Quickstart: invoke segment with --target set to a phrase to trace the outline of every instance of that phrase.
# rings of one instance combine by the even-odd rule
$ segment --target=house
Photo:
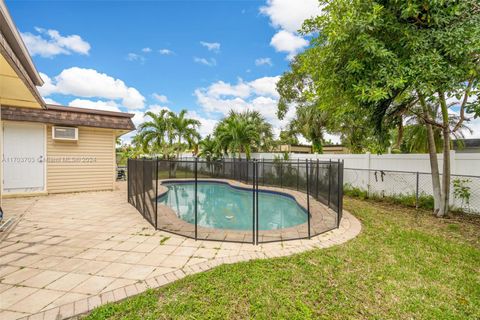
[[[349,149],[344,146],[340,144],[336,145],[332,144],[334,145],[324,145],[323,148],[323,153],[326,154],[347,154],[349,153]]]
[[[312,146],[308,145],[287,144],[286,144],[282,144],[275,148],[274,152],[278,152],[295,153],[301,153],[308,154],[312,153]]]
[[[51,105],[47,105],[45,109],[28,110],[20,107],[2,106],[2,118],[4,133],[3,160],[4,172],[4,195],[31,193],[37,194],[103,190],[113,190],[116,176],[116,156],[115,149],[117,137],[135,129],[131,119],[133,114]]]
[[[0,172],[1,196],[35,195],[53,193],[101,190],[110,190],[114,189],[116,164],[115,157],[116,137],[135,129],[131,119],[134,115],[126,113],[101,111],[89,109],[46,105],[36,87],[41,86],[43,82],[12,20],[5,3],[0,0],[0,118],[2,130],[0,137],[0,150],[2,154],[2,163]]]
[[[296,145],[282,144],[284,145],[280,145],[273,151],[276,152],[298,153],[305,154],[309,154],[313,153],[312,148],[312,146],[308,145]],[[323,148],[323,154],[345,154],[349,152],[348,148],[347,148],[342,145],[324,145]]]
[[[453,145],[453,149],[458,153],[480,153],[480,139],[476,139],[470,138],[472,139],[458,139],[452,140]]]

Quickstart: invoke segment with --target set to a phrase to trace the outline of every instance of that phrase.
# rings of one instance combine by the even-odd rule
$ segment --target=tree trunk
[[[181,158],[180,157],[181,151],[181,136],[179,132],[178,144],[177,149],[177,159]]]
[[[402,116],[398,125],[398,133],[397,140],[395,145],[395,149],[400,149],[401,143],[402,145],[403,137],[403,133],[404,129],[403,122],[403,116]]]
[[[443,92],[439,92],[440,103],[442,116],[442,122],[443,126],[442,130],[443,138],[443,156],[442,195],[442,201],[439,212],[437,214],[438,217],[444,217],[448,216],[449,210],[450,188],[450,132],[449,123],[448,108],[446,103],[445,96]]]
[[[323,154],[323,144],[321,139],[315,138],[316,139],[312,139],[313,152],[316,153]]]
[[[442,201],[440,179],[439,168],[435,141],[433,129],[432,125],[428,123],[425,123],[427,130],[427,140],[431,170],[432,184],[433,193],[434,201],[434,214],[437,215],[440,209]],[[425,118],[430,120],[431,119],[429,110],[424,97],[421,95],[419,95],[420,103],[422,107],[423,113]]]

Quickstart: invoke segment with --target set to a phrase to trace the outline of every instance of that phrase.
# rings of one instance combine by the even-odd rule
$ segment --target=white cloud
[[[271,22],[274,27],[292,32],[297,32],[301,27],[304,21],[309,18],[320,15],[323,11],[319,6],[319,0],[303,0],[299,1],[285,0],[268,0],[267,5],[260,8],[261,13],[269,17]]]
[[[284,52],[288,53],[288,59],[292,59],[301,49],[308,45],[308,41],[303,38],[292,33],[288,31],[282,30],[274,35],[271,40],[270,44],[274,47],[276,51],[280,52]]]
[[[142,49],[142,52],[147,53],[153,52],[152,51],[152,49],[148,47],[146,47]]]
[[[471,120],[465,123],[472,131],[473,132],[470,132],[466,130],[464,132],[465,138],[480,138],[480,118],[477,117],[475,120],[471,114]]]
[[[271,60],[271,58],[259,58],[255,60],[255,65],[258,66],[262,66],[266,65],[269,66],[273,66],[273,64]]]
[[[215,98],[233,97],[236,98],[247,98],[253,95],[276,97],[278,97],[278,93],[276,90],[276,83],[281,77],[278,76],[274,77],[267,77],[259,78],[249,82],[246,82],[241,79],[239,79],[237,84],[232,84],[221,81],[216,82],[212,84],[207,88],[201,89],[207,96]]]
[[[163,110],[171,111],[169,107],[165,106],[162,106],[157,104],[153,104],[148,106],[145,112],[147,111],[151,111],[155,113],[157,113]]]
[[[301,27],[304,21],[309,18],[321,15],[322,9],[319,5],[318,0],[304,0],[300,1],[282,0],[268,0],[267,5],[260,8],[261,13],[269,17],[274,28],[280,29],[272,38],[270,44],[272,46],[279,52],[288,52],[287,59],[291,59],[302,49],[309,44],[308,42],[297,34],[297,32]]]
[[[172,55],[174,52],[172,50],[166,49],[161,49],[157,51],[162,55]]]
[[[276,89],[276,85],[280,78],[280,76],[277,76],[273,77],[267,77],[259,78],[250,82],[249,84],[255,93],[259,95],[267,95],[278,98],[279,95]]]
[[[216,66],[216,59],[212,58],[209,59],[203,58],[194,57],[194,62],[208,66]]]
[[[40,75],[44,83],[41,87],[38,87],[38,89],[41,95],[45,97],[48,96],[56,91],[56,86],[52,83],[52,79],[47,75],[41,72],[39,72]]]
[[[129,112],[134,114],[132,121],[137,129],[141,123],[150,120],[150,117],[144,115],[147,111],[151,111],[155,113],[161,112],[159,111],[163,110],[170,110],[168,107],[162,106],[155,104],[147,107],[146,110],[142,111],[130,111],[132,112]],[[123,143],[130,143],[132,137],[136,135],[137,134],[137,130],[135,130],[131,132],[122,136],[122,139]]]
[[[136,89],[132,87],[128,87],[122,80],[114,78],[104,73],[101,73],[93,69],[88,69],[75,67],[64,70],[52,80],[47,76],[42,74],[43,79],[47,85],[44,90],[40,86],[40,91],[42,95],[47,96],[53,93],[76,96],[78,97],[91,98],[95,97],[112,100],[120,100],[118,103],[129,109],[142,109],[145,104],[145,97]]]
[[[169,101],[166,95],[162,95],[157,93],[153,93],[152,96],[155,99],[161,103],[168,103]]]
[[[50,98],[43,98],[44,102],[47,104],[59,105],[61,104],[56,101]]]
[[[219,120],[208,118],[203,117],[200,115],[195,111],[188,111],[187,113],[187,117],[200,121],[201,124],[198,130],[200,135],[203,137],[213,133],[215,127]]]
[[[63,48],[57,44],[48,41],[42,38],[41,36],[32,34],[27,32],[28,33],[20,33],[29,51],[32,56],[38,55],[44,57],[52,57],[56,55],[63,54],[70,54],[69,51]]]
[[[461,131],[464,135],[465,139],[474,138],[480,138],[480,118],[474,118],[474,114],[473,114],[466,112],[465,115],[466,120],[462,123],[466,126],[471,130],[466,129],[462,129]],[[459,115],[459,107],[457,107],[457,108],[449,110],[449,114],[454,115],[458,117]],[[475,100],[476,98],[477,97],[472,98]]]
[[[128,55],[126,57],[127,60],[130,61],[138,61],[142,63],[144,63],[146,58],[141,55],[134,53],[128,53]]]
[[[96,110],[111,111],[121,112],[118,105],[115,101],[109,100],[110,101],[105,101],[99,100],[95,101],[83,99],[75,99],[69,103],[69,106],[81,108],[94,109]]]
[[[325,133],[324,134],[324,138],[325,140],[329,140],[334,144],[339,144],[341,143],[341,139],[340,135]],[[310,144],[311,144],[311,142],[307,142]]]
[[[207,94],[210,96],[217,98],[225,96],[233,96],[238,97],[245,98],[249,96],[251,91],[249,85],[240,80],[238,84],[234,85],[220,81],[214,83],[208,87]]]
[[[201,41],[200,44],[208,49],[209,51],[218,52],[220,51],[220,48],[221,44],[217,42],[209,42]]]
[[[171,111],[168,107],[159,105],[157,104],[152,104],[154,105],[149,105],[145,110],[141,111],[133,111],[134,116],[132,120],[136,127],[140,124],[151,119],[149,116],[145,116],[145,113],[148,112],[158,113],[163,110]]]
[[[196,96],[197,102],[202,108],[204,112],[208,114],[224,116],[228,114],[231,109],[240,112],[248,110],[254,110],[260,112],[274,128],[277,135],[281,127],[285,126],[290,119],[294,116],[295,108],[291,108],[286,116],[285,120],[279,121],[276,115],[278,99],[278,94],[276,91],[276,83],[280,77],[276,77],[267,77],[259,78],[249,82],[246,82],[240,79],[237,84],[232,84],[221,81],[213,83],[208,88],[199,88],[195,90],[194,95]]]
[[[91,47],[89,43],[85,41],[78,35],[63,36],[56,30],[51,29],[35,28],[38,34],[33,34],[29,32],[21,33],[21,35],[29,51],[32,56],[38,55],[44,57],[52,57],[60,54],[64,54],[68,55],[74,53],[85,55],[88,55]]]

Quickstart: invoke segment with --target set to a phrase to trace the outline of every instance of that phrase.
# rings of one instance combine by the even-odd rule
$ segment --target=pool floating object
[[[234,216],[226,216],[224,217],[230,220],[234,218]]]

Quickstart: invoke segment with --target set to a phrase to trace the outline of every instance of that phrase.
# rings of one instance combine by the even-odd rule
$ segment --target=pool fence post
[[[317,159],[316,162],[316,199],[320,198],[319,197],[319,159]]]
[[[130,163],[131,159],[129,157],[127,160],[127,199],[130,204],[131,204],[130,200],[131,196],[131,192],[130,187],[131,189],[130,173]]]
[[[223,174],[222,173],[222,178],[225,178],[225,158],[222,158],[222,168],[223,166],[222,170]]]
[[[299,189],[299,184],[300,168],[300,158],[297,158],[297,192]]]
[[[259,230],[259,211],[258,207],[259,201],[259,188],[258,179],[257,177],[256,186],[256,201],[255,205],[256,209],[256,242],[258,246]],[[258,173],[258,162],[256,162],[256,170]]]
[[[256,169],[255,164],[255,160],[252,161],[253,167],[253,171],[252,190],[252,244],[255,245],[256,243],[255,238],[255,215],[256,211],[255,204],[256,199],[255,184]]]
[[[330,209],[331,197],[331,173],[332,161],[330,157],[329,161],[328,178],[328,206]]]
[[[233,158],[233,166],[232,164],[233,170],[233,179],[231,180],[236,180],[236,164],[235,155]]]
[[[250,160],[246,159],[246,184],[248,184],[248,180],[249,168],[249,161]]]
[[[343,190],[343,159],[342,162],[338,158],[337,173],[337,188],[338,186],[337,195],[338,196],[337,203],[337,228],[339,227],[341,218],[342,216],[342,202],[343,194],[342,196]]]
[[[194,161],[195,179],[195,240],[197,240],[198,234],[197,226],[198,224],[198,211],[197,206],[198,208],[197,191],[197,184],[198,180],[197,169],[197,158],[196,156]]]
[[[282,189],[283,185],[283,167],[284,161],[282,160],[280,160],[280,186]]]
[[[415,208],[418,209],[419,207],[419,172],[416,172],[416,193],[415,204]]]
[[[307,223],[308,229],[308,236],[309,240],[311,238],[310,229],[310,208],[309,191],[310,191],[309,184],[309,161],[310,160],[306,159],[306,176],[307,194],[307,219],[308,225]]]
[[[262,185],[265,186],[265,162],[264,160],[266,159],[262,158]],[[257,180],[257,184],[258,186],[258,182]]]
[[[157,199],[158,195],[158,169],[159,165],[158,161],[158,157],[156,157],[155,160],[155,179],[156,183],[155,190],[155,228],[157,231],[158,227],[158,203]]]
[[[143,177],[142,185],[143,205],[142,204],[143,217],[146,219],[147,214],[146,213],[147,208],[146,207],[146,198],[145,191],[146,187],[145,170],[145,163],[146,159],[144,157],[142,160],[142,179]]]

